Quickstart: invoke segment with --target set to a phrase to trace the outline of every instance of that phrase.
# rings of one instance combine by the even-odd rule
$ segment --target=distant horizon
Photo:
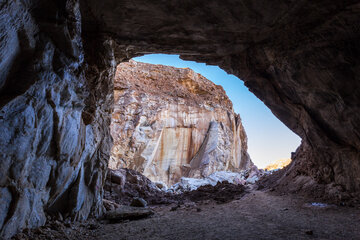
[[[273,114],[262,101],[257,98],[253,93],[251,93],[240,79],[233,75],[228,74],[223,70],[218,67],[192,61],[187,61],[180,59],[178,55],[156,54],[151,54],[140,57],[132,58],[136,61],[153,64],[158,64],[182,68],[189,68],[202,75],[214,83],[223,87],[227,95],[233,104],[234,111],[240,115],[246,133],[248,138],[248,152],[254,164],[260,168],[263,168],[272,163],[280,159],[286,159],[291,157],[291,152],[294,152],[299,145],[301,141],[300,137],[295,134],[278,119]]]

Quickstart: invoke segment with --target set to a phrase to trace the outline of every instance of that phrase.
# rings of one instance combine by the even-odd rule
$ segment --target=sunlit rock
[[[237,172],[233,172],[221,171],[219,172],[215,172],[210,175],[206,177],[201,179],[191,178],[182,177],[179,182],[175,184],[170,188],[166,191],[179,194],[185,192],[189,191],[193,191],[199,188],[199,187],[209,185],[214,186],[218,184],[218,183],[227,182],[231,184],[239,185],[243,185],[247,182],[245,180],[247,176],[247,171]]]
[[[274,170],[281,169],[287,166],[291,163],[291,159],[281,159],[277,160],[275,162],[271,163],[264,168],[265,170],[269,171]]]
[[[131,168],[140,172],[155,182],[163,182],[169,185],[176,183],[182,176],[200,178],[209,176],[212,172],[229,170],[236,171],[248,169],[253,165],[247,152],[247,138],[239,115],[234,113],[231,102],[226,95],[222,87],[214,84],[202,76],[189,69],[182,69],[160,65],[155,65],[131,61],[127,63],[123,63],[118,66],[114,83],[115,89],[115,103],[111,131],[114,141],[109,167],[115,169],[122,167]]]

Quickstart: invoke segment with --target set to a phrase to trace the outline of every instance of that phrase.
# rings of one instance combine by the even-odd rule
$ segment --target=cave
[[[251,172],[251,168],[266,169],[277,169],[291,161],[290,156],[300,144],[300,138],[279,121],[263,103],[258,99],[234,76],[228,74],[216,66],[211,66],[191,61],[181,60],[178,55],[152,54],[141,57],[117,65],[114,81],[114,101],[112,117],[112,122],[110,126],[113,144],[109,165],[109,169],[128,168],[138,171],[160,186],[167,188],[179,182],[181,178],[207,178],[215,172],[222,172],[222,182],[226,177],[227,171],[231,177],[228,181],[233,181],[235,175],[230,173],[239,173],[247,170]],[[255,172],[252,174],[244,172],[236,182],[241,182],[247,176],[255,177]],[[216,174],[211,177],[214,181],[218,179]],[[182,179],[188,183],[196,180]]]
[[[91,217],[100,217],[105,212],[102,197],[112,142],[109,129],[113,100],[113,79],[117,65],[134,57],[150,53],[179,54],[183,60],[191,60],[217,66],[243,80],[248,89],[265,103],[279,119],[302,139],[301,145],[293,155],[291,165],[263,182],[263,187],[283,191],[322,197],[332,202],[358,204],[360,196],[360,116],[359,112],[360,86],[360,46],[359,1],[289,1],[281,0],[271,1],[238,0],[234,1],[198,0],[189,1],[103,0],[52,0],[22,1],[0,2],[0,67],[0,127],[1,131],[0,146],[0,237],[9,238],[24,228],[33,228],[44,225],[49,214],[68,217],[75,221],[81,221]]]

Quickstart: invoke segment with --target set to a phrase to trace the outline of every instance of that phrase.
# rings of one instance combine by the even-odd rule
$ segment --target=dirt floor
[[[46,226],[41,228],[33,235],[26,235],[30,238],[34,239],[104,239],[108,240],[123,239],[200,239],[308,239],[360,239],[360,207],[345,207],[333,205],[319,206],[314,206],[307,200],[301,197],[292,195],[280,195],[273,192],[252,190],[240,198],[226,203],[221,203],[211,200],[207,200],[196,203],[188,202],[181,205],[174,204],[152,207],[155,213],[152,217],[145,219],[112,224],[101,221],[97,221],[74,225],[52,227]],[[26,239],[25,235],[18,235],[16,239]]]

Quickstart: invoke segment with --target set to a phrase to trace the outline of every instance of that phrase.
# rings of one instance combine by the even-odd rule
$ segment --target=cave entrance
[[[111,128],[114,144],[109,166],[113,169],[124,167],[136,170],[148,177],[153,181],[170,186],[178,182],[181,177],[191,177],[200,178],[213,172],[224,170],[235,171],[241,169],[250,169],[250,161],[244,161],[248,152],[253,163],[260,169],[274,169],[281,168],[290,163],[290,155],[300,144],[301,139],[276,118],[268,108],[244,86],[243,82],[236,77],[227,73],[218,67],[190,61],[181,60],[178,55],[150,54],[135,58],[129,63],[123,63],[119,65],[114,82],[114,92],[115,102]],[[223,159],[229,159],[213,165],[214,154],[209,152],[213,146],[224,149],[219,151]],[[242,130],[235,131],[230,130],[236,122],[240,122]],[[234,137],[228,138],[222,135],[239,135],[239,144],[235,146],[237,141]],[[233,115],[220,110],[227,107],[233,109]],[[206,105],[208,101],[213,101],[215,105]],[[218,136],[221,143],[213,143]],[[209,87],[197,86],[201,84],[209,84]],[[202,164],[204,160],[208,164],[206,168]],[[233,123],[227,121],[228,117],[233,119]],[[235,119],[238,113],[242,118]],[[200,73],[204,78],[196,77]],[[229,97],[231,103],[227,103]],[[208,121],[198,120],[202,118]],[[161,64],[156,66],[150,64]],[[187,70],[191,68],[194,72]],[[176,77],[177,81],[172,82]],[[219,96],[224,99],[217,99]]]

